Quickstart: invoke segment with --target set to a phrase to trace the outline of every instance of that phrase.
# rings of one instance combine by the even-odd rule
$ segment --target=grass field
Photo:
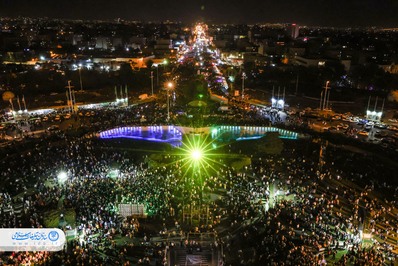
[[[61,226],[63,225],[61,224],[69,225],[73,228],[75,227],[76,219],[76,214],[74,210],[72,209],[68,209],[63,212],[64,218],[63,218],[65,222],[61,221],[61,210],[52,210],[45,213],[44,217],[44,223],[45,227],[50,228],[57,228]]]

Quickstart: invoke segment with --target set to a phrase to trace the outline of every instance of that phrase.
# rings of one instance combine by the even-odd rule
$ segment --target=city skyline
[[[220,1],[203,0],[199,1],[184,1],[180,0],[170,1],[161,1],[149,0],[142,2],[135,0],[128,1],[124,0],[116,0],[111,3],[104,0],[72,0],[63,2],[59,1],[42,0],[38,2],[26,0],[1,0],[0,5],[0,17],[9,17],[23,16],[32,17],[45,17],[65,19],[101,19],[105,20],[119,18],[129,20],[156,21],[172,20],[190,23],[198,21],[205,21],[209,23],[293,23],[311,26],[326,26],[347,27],[364,26],[397,27],[398,23],[394,16],[398,9],[398,2],[388,0],[376,1],[367,0],[363,1],[352,0],[348,1],[340,0],[331,1],[327,0],[318,1],[310,0],[301,2],[292,0],[282,1],[267,0],[263,1],[249,0],[243,2],[235,0],[229,1],[228,5]]]

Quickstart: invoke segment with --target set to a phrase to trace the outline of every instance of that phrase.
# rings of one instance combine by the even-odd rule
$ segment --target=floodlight
[[[191,151],[191,156],[193,160],[197,161],[201,160],[202,156],[202,150],[198,149],[195,149]]]
[[[62,183],[63,183],[67,180],[68,176],[66,172],[64,171],[62,171],[58,173],[57,177],[59,182]]]

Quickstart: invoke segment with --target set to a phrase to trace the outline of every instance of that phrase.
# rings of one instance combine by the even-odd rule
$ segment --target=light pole
[[[330,104],[329,103],[330,93],[331,89],[329,88],[327,92],[327,97],[326,106],[327,110],[331,110],[331,108],[329,108]]]
[[[326,105],[326,101],[328,89],[329,81],[327,81],[325,87],[325,94],[324,95],[323,106],[322,110],[325,109]]]
[[[157,73],[157,77],[156,84],[157,88],[160,88],[158,87],[159,85],[159,75],[158,66],[160,65],[157,65],[156,68]]]
[[[71,80],[68,80],[68,83],[67,90],[68,88],[67,97],[69,92],[69,95],[70,107],[71,113],[74,113],[75,109],[74,111],[74,103],[73,99],[72,88],[75,86],[71,86]]]
[[[172,82],[167,82],[166,86],[168,87],[166,88],[167,94],[167,121],[171,120],[170,119],[170,109],[169,94],[170,90],[173,89],[174,85]]]
[[[151,71],[151,77],[150,75],[151,81],[151,86],[152,98],[154,94],[153,89],[153,71]]]
[[[163,72],[166,72],[167,71],[166,67],[167,69],[168,62],[166,58],[165,58],[162,63],[163,67]]]
[[[322,89],[320,96],[320,107],[319,109],[321,112],[322,108],[322,101],[323,95],[323,91]]]
[[[79,69],[78,67],[79,72],[80,84],[80,90],[82,93],[83,89],[82,82],[81,71],[82,65],[79,65]]]
[[[243,71],[242,76],[242,101],[244,98],[244,83],[246,76],[246,75]]]

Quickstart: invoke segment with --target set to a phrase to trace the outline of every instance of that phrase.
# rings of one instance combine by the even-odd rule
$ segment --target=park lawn
[[[44,215],[44,224],[46,228],[58,228],[60,225],[60,220],[61,210],[50,210],[52,211],[47,211]],[[75,210],[71,209],[66,209],[63,213],[64,215],[64,219],[66,223],[66,225],[70,225],[73,228],[75,228],[76,219],[76,215]]]

